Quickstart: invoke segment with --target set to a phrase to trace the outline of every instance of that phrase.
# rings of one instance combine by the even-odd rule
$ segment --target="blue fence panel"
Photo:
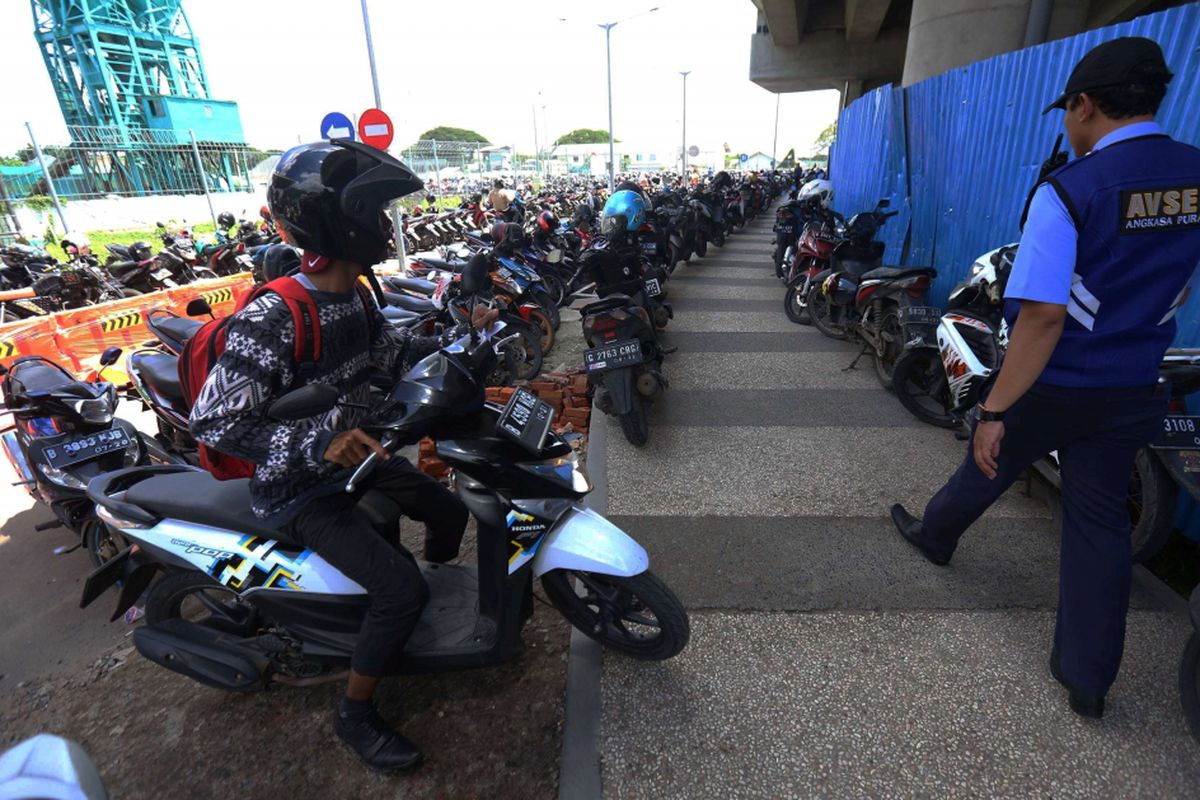
[[[888,261],[932,265],[940,272],[931,299],[942,304],[953,285],[964,278],[977,255],[1019,238],[1019,219],[1028,191],[1061,129],[1062,113],[1041,114],[1043,108],[1058,94],[1074,64],[1097,43],[1120,36],[1146,36],[1159,42],[1176,76],[1157,118],[1174,138],[1200,145],[1200,6],[1192,4],[1032,48],[1003,55],[940,75],[902,90],[886,85],[858,99],[843,111],[830,167],[836,190],[835,208],[847,215],[871,206],[881,196],[890,196],[894,207],[911,210],[911,222],[903,214],[884,228]],[[1179,343],[1200,343],[1200,302],[1194,302],[1179,314]]]
[[[943,305],[951,288],[966,276],[975,258],[996,247],[1019,239],[1019,221],[1029,189],[1062,128],[1062,113],[1041,114],[1043,108],[1059,94],[1073,66],[1086,52],[1103,41],[1123,36],[1144,36],[1158,41],[1175,76],[1156,118],[1174,138],[1200,146],[1200,4],[1193,3],[1124,23],[1000,56],[951,71],[903,89],[883,86],[852,102],[841,114],[830,170],[836,191],[834,208],[847,215],[869,208],[885,195],[902,213],[883,228],[889,262],[934,266],[939,273],[930,301]],[[1178,315],[1177,346],[1200,346],[1200,299],[1195,297]],[[1188,498],[1181,502],[1180,522],[1192,537],[1200,540],[1200,508]]]

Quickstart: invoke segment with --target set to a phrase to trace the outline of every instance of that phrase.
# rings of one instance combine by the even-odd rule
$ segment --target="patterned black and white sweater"
[[[272,401],[293,388],[297,366],[294,356],[295,328],[291,313],[279,295],[267,292],[237,314],[227,328],[226,349],[210,373],[191,412],[190,427],[195,439],[220,452],[253,462],[257,467],[250,484],[253,510],[258,517],[283,523],[310,498],[338,490],[334,475],[346,470],[322,458],[334,434],[357,427],[366,411],[341,404],[323,415],[299,421],[277,422],[265,414]],[[453,329],[438,337],[422,337],[387,323],[376,308],[370,309],[375,321],[369,322],[359,295],[317,291],[308,287],[318,308],[322,343],[320,356],[306,381],[337,386],[343,403],[363,405],[370,401],[369,380],[374,369],[398,376],[418,361],[463,334],[466,329]]]

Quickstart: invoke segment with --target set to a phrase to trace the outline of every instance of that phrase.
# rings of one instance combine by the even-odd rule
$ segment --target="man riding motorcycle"
[[[385,212],[389,201],[423,188],[421,180],[400,161],[377,149],[356,142],[332,141],[299,146],[285,153],[273,173],[267,196],[271,214],[290,242],[304,250],[296,280],[307,289],[318,311],[313,333],[320,340],[319,354],[310,362],[299,363],[294,352],[298,327],[284,297],[270,290],[248,304],[227,326],[226,348],[210,372],[191,413],[191,430],[198,441],[221,452],[256,464],[250,486],[254,513],[277,527],[280,537],[311,549],[367,590],[372,602],[353,655],[348,685],[335,719],[336,735],[369,765],[382,770],[407,769],[420,762],[420,750],[381,719],[370,700],[379,681],[398,659],[429,595],[413,558],[399,546],[397,530],[387,542],[356,508],[356,497],[340,492],[346,474],[374,452],[384,461],[364,484],[391,497],[411,517],[426,525],[425,558],[443,562],[456,556],[469,513],[455,495],[399,457],[390,458],[379,442],[357,427],[371,401],[370,376],[378,369],[398,377],[417,361],[465,333],[457,328],[439,337],[421,337],[390,325],[356,286],[386,254],[392,231]],[[280,422],[267,417],[266,410],[280,396],[310,382],[334,386],[341,394],[336,408],[304,420]],[[497,316],[480,305],[471,320],[480,329]]]

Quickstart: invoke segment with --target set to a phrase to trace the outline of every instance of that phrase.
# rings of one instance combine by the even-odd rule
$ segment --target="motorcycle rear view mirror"
[[[185,311],[188,316],[196,317],[206,315],[215,318],[215,316],[208,301],[202,297],[197,297],[188,302]]]
[[[341,394],[336,387],[325,384],[311,383],[284,395],[271,404],[268,413],[271,418],[282,421],[295,421],[311,418],[327,412],[336,406]]]
[[[879,208],[888,208],[890,205],[890,201],[886,198],[881,198],[876,206]]]
[[[116,363],[123,352],[121,347],[117,346],[113,346],[106,349],[102,354],[99,360],[100,366],[107,367]]]

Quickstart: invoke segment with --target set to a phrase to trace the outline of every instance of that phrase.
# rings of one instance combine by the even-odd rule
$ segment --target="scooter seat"
[[[409,295],[385,292],[385,298],[390,306],[395,307],[402,310],[414,312],[421,314],[433,312],[437,310],[432,300],[420,297],[416,297]]]
[[[419,294],[432,295],[436,288],[437,284],[431,281],[416,278],[386,277],[385,282],[398,291],[405,291]]]
[[[125,491],[125,500],[162,517],[248,534],[273,538],[279,538],[278,531],[255,516],[251,508],[249,479],[218,480],[208,472],[199,469],[155,476],[135,484]]]
[[[178,357],[172,354],[142,351],[129,356],[130,366],[142,376],[149,388],[168,400],[179,409],[187,409],[178,373]]]
[[[937,277],[936,271],[930,267],[879,267],[863,274],[861,280],[886,280],[925,275],[931,278]]]
[[[447,272],[458,273],[462,271],[467,262],[462,262],[458,261],[452,262],[437,258],[421,257],[413,260],[416,262],[423,265],[429,269]]]
[[[389,305],[381,308],[381,312],[385,319],[394,324],[407,327],[422,316],[419,314]]]
[[[147,318],[146,325],[149,330],[175,352],[180,352],[183,346],[204,324],[203,322],[167,314],[155,314]]]
[[[588,304],[581,309],[581,314],[585,316],[624,307],[631,304],[632,300],[628,294],[617,293],[608,296],[596,302]]]
[[[29,356],[12,363],[10,370],[11,379],[17,389],[26,393],[50,392],[76,382],[75,377],[58,365],[40,356]]]

